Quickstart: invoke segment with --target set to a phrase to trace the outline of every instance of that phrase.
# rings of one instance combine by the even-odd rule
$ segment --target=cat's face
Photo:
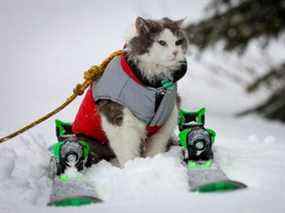
[[[167,18],[160,20],[146,20],[138,16],[135,23],[135,35],[128,41],[127,45],[129,50],[132,55],[135,55],[144,63],[165,67],[171,67],[175,68],[177,66],[185,59],[185,55],[188,47],[188,43],[184,32],[181,26],[182,21],[173,21]]]

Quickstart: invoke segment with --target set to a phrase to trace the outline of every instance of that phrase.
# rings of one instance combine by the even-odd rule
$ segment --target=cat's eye
[[[166,41],[160,40],[157,42],[162,46],[166,46],[168,44],[165,42]]]
[[[182,45],[184,41],[184,39],[180,39],[179,41],[178,39],[175,43],[176,46]]]

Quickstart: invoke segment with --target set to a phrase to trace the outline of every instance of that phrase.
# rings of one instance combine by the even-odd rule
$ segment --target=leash
[[[105,69],[110,62],[114,57],[119,56],[125,54],[125,51],[121,50],[119,50],[112,53],[99,65],[95,65],[90,68],[86,71],[84,73],[84,79],[83,83],[79,84],[75,85],[77,86],[73,89],[73,94],[67,98],[65,102],[58,107],[52,111],[43,116],[20,129],[4,137],[0,138],[0,144],[5,142],[21,134],[39,124],[48,119],[62,110],[68,105],[77,97],[82,95],[86,89],[90,86],[93,81],[98,79],[103,73]]]

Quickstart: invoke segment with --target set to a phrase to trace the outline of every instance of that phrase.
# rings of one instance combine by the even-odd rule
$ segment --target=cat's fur
[[[164,78],[173,79],[182,63],[185,63],[185,55],[187,51],[188,45],[184,32],[181,26],[183,21],[173,21],[167,18],[160,20],[148,20],[138,17],[135,22],[135,29],[126,42],[127,59],[129,63],[134,66],[137,76],[143,83],[149,86],[156,87]],[[102,127],[109,141],[111,148],[115,154],[121,166],[122,166],[129,160],[139,156],[152,156],[165,151],[169,141],[177,123],[178,107],[175,107],[168,120],[161,128],[158,133],[147,139],[147,146],[144,148],[143,144],[146,138],[146,124],[136,118],[129,109],[115,102],[108,100],[103,100],[98,103],[98,107],[102,120]]]

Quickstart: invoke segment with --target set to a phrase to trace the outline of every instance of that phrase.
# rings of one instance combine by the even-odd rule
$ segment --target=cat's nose
[[[173,55],[176,57],[178,53],[178,51],[177,50],[173,52]]]

